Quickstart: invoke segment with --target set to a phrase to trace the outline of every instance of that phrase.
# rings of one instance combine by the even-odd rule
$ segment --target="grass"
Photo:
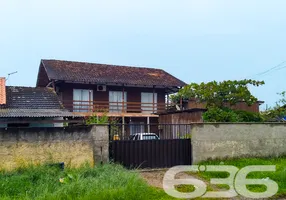
[[[277,196],[286,196],[286,156],[282,156],[284,157],[274,158],[243,158],[239,159],[219,160],[215,160],[205,161],[198,164],[205,165],[230,165],[238,167],[240,169],[246,166],[253,165],[276,165],[276,172],[252,172],[246,177],[252,179],[253,178],[257,179],[268,178],[273,180],[278,184],[279,188],[279,190]],[[211,178],[224,178],[228,177],[229,174],[225,172],[199,172],[198,175],[208,181],[208,183]],[[255,192],[262,192],[266,190],[266,187],[262,185],[248,185],[247,187],[250,191]],[[219,188],[228,188],[228,187],[224,185],[220,185]]]
[[[145,181],[139,177],[137,173],[133,171],[128,171],[119,165],[110,164],[92,168],[87,165],[77,169],[67,168],[63,171],[56,167],[46,166],[31,166],[23,168],[20,168],[10,172],[0,172],[0,200],[10,200],[14,199],[25,200],[33,199],[40,200],[50,200],[54,199],[61,200],[72,200],[77,199],[81,200],[110,199],[118,200],[125,199],[134,199],[138,200],[151,199],[171,199],[164,191],[153,188],[147,185]]]

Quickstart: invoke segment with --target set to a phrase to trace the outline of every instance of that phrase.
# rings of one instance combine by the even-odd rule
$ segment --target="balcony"
[[[166,103],[152,103],[130,102],[119,102],[97,101],[63,101],[64,107],[70,111],[84,116],[89,115],[93,113],[107,113],[108,116],[156,116],[156,113],[161,113],[166,111],[171,105]]]

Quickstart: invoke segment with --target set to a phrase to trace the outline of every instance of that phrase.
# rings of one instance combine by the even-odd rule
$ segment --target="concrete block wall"
[[[286,155],[286,123],[263,123],[259,124],[241,123],[237,124],[219,123],[205,123],[203,124],[194,124],[192,127],[192,145],[193,163],[197,163],[201,161],[209,159],[221,158],[248,157],[246,156],[259,157]]]
[[[11,169],[27,164],[37,164],[51,162],[55,163],[58,162],[65,162],[65,164],[73,167],[77,167],[83,164],[88,163],[92,165],[101,163],[102,162],[108,162],[108,130],[106,126],[84,126],[86,127],[48,128],[0,128],[0,168]]]

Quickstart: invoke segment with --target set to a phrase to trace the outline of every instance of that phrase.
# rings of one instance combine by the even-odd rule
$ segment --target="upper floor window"
[[[141,107],[142,113],[156,113],[157,111],[157,93],[152,93],[142,92],[141,95]]]
[[[109,91],[109,112],[126,112],[127,108],[127,92],[117,91]]]
[[[92,112],[93,110],[93,90],[81,89],[74,89],[73,92],[73,112]]]

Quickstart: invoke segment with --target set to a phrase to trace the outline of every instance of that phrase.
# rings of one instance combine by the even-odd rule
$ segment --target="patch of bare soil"
[[[167,169],[162,169],[158,170],[143,170],[139,171],[139,172],[141,176],[150,186],[161,189],[163,188],[163,179],[165,172],[166,174]],[[186,178],[191,177],[202,180],[203,181],[214,191],[218,191],[222,189],[220,189],[212,185],[211,185],[200,177],[196,175],[190,175],[186,173],[180,173],[176,175],[175,178]],[[249,199],[239,196],[232,198],[229,199],[236,200],[244,200]],[[222,199],[220,198],[212,198],[212,200],[218,199]],[[205,200],[207,199],[205,198],[204,198]],[[202,198],[197,198],[200,199]]]
[[[163,179],[165,172],[166,174],[167,169],[162,169],[158,170],[142,171],[139,172],[143,179],[150,185],[154,187],[162,189],[163,187]],[[192,176],[185,173],[180,173],[175,176],[175,177],[179,179],[182,178],[192,177]]]
[[[150,185],[157,188],[161,188],[161,189],[163,188],[162,184],[164,175],[167,170],[164,169],[164,170],[145,171],[140,171],[140,174],[145,181]]]

